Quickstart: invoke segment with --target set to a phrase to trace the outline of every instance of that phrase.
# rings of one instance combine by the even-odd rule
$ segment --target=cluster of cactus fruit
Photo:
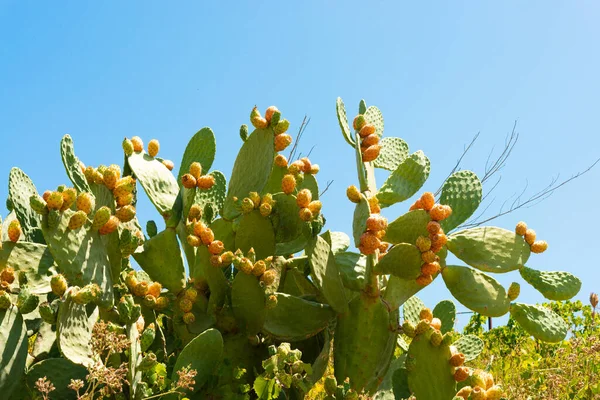
[[[402,138],[383,136],[384,122],[379,108],[361,103],[351,129],[342,100],[335,105],[343,137],[355,152],[358,185],[347,188],[347,196],[355,205],[352,236],[326,230],[316,175],[320,168],[306,157],[290,161],[281,152],[292,143],[288,122],[276,107],[267,108],[264,118],[255,106],[250,115],[253,133],[243,124],[239,132],[243,142],[228,182],[220,171],[210,171],[216,152],[215,136],[209,127],[201,129],[189,140],[176,175],[173,162],[159,157],[159,141],[152,139],[145,150],[140,136],[123,140],[124,166],[84,166],[76,156],[70,136],[61,139],[61,156],[72,187],[61,186],[40,196],[32,181],[20,168],[10,170],[8,214],[2,225],[0,259],[0,393],[14,399],[35,397],[35,382],[53,382],[49,398],[78,398],[77,392],[97,388],[110,397],[137,399],[162,395],[195,399],[303,398],[316,385],[323,383],[329,399],[353,399],[363,395],[402,399],[501,399],[502,391],[489,374],[465,366],[481,352],[481,340],[454,332],[455,307],[451,301],[440,302],[431,312],[415,295],[441,275],[452,296],[465,307],[491,318],[509,313],[526,331],[539,340],[554,342],[564,339],[568,325],[547,308],[515,302],[521,288],[516,281],[507,290],[488,274],[519,270],[521,277],[549,300],[566,300],[577,294],[582,283],[570,273],[537,271],[525,265],[531,253],[541,253],[548,246],[521,222],[515,232],[496,227],[459,228],[476,210],[482,199],[482,183],[472,171],[457,171],[444,182],[439,198],[425,191],[404,215],[388,220],[383,209],[417,195],[429,176],[430,162],[421,150],[411,154]],[[97,380],[68,382],[70,378],[84,376],[100,364],[126,374],[126,383],[114,386]],[[155,207],[162,221],[148,221],[144,232],[135,211],[140,186]],[[127,349],[102,359],[93,348],[100,330]],[[376,186],[374,168],[391,171],[382,186]],[[449,251],[469,266],[447,265]],[[179,386],[172,384],[183,376],[188,378]]]

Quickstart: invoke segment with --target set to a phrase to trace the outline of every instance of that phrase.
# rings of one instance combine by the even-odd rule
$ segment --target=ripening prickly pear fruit
[[[423,207],[420,199],[418,199],[410,206],[409,211],[417,210],[419,209],[423,209]]]
[[[174,165],[173,161],[165,159],[166,160],[162,160],[162,164],[170,171],[172,171],[174,169]]]
[[[254,208],[258,208],[260,206],[261,200],[260,194],[257,192],[254,191],[249,193],[248,197],[252,202],[254,206]]]
[[[203,244],[207,246],[211,244],[214,240],[214,235],[213,231],[209,228],[204,228],[201,233],[200,238]]]
[[[275,112],[279,112],[279,111],[276,106],[271,106],[267,108],[265,112],[265,119],[269,122],[271,122],[272,117]]]
[[[196,187],[197,181],[191,174],[187,173],[181,177],[181,182],[184,187],[188,189],[192,189]]]
[[[104,176],[103,174],[106,168],[104,166],[100,166],[97,170],[95,170],[93,177],[93,183],[98,184],[100,184],[99,185],[104,183]],[[100,169],[100,167],[104,167],[104,169]]]
[[[152,157],[156,157],[157,153],[158,154],[160,147],[159,141],[156,139],[152,139],[148,144],[148,154]]]
[[[24,315],[29,313],[35,310],[39,303],[39,298],[37,295],[30,293],[28,289],[22,287],[21,290],[17,297],[16,305],[20,313]]]
[[[424,263],[421,267],[421,273],[424,275],[433,275],[437,274],[440,270],[440,266],[438,262],[435,262],[431,263]]]
[[[423,308],[420,312],[419,317],[421,320],[425,320],[429,323],[432,321],[433,317],[432,311],[428,308]]]
[[[197,221],[193,223],[193,229],[192,231],[195,236],[200,237],[202,233],[206,228],[205,224],[201,221]]]
[[[439,251],[447,242],[447,237],[443,232],[439,232],[430,236],[432,244],[433,250],[435,252]]]
[[[132,204],[133,200],[133,195],[132,193],[128,193],[121,196],[117,196],[115,200],[116,200],[117,207],[123,207]]]
[[[497,385],[494,385],[486,390],[485,395],[485,399],[488,400],[500,400],[503,396],[503,391],[501,387]]]
[[[132,141],[133,147],[135,152],[139,152],[143,151],[143,143],[142,139],[138,136],[135,136],[131,138],[131,143]]]
[[[277,151],[277,152],[285,150],[292,142],[292,138],[290,135],[286,134],[280,134],[274,137],[275,150]]]
[[[259,208],[259,211],[262,217],[268,217],[272,212],[272,206],[268,203],[262,203]]]
[[[309,203],[307,208],[310,210],[313,216],[318,216],[321,211],[322,207],[322,203],[320,201],[316,200],[314,201],[312,201]]]
[[[191,311],[193,307],[193,302],[187,298],[183,297],[185,298],[180,299],[178,303],[179,308],[182,312],[186,313]]]
[[[113,169],[108,168],[104,170],[103,175],[103,182],[106,187],[110,190],[113,190],[115,187],[119,178],[118,177],[117,172]]]
[[[429,324],[429,321],[423,319],[419,321],[415,328],[415,334],[418,335],[422,334],[430,330],[431,328]]]
[[[352,185],[347,188],[347,189],[346,193],[349,200],[354,203],[359,203],[361,200],[361,194],[359,190],[356,186]]]
[[[197,186],[199,189],[206,190],[211,189],[215,184],[215,179],[213,175],[204,175],[197,179]]]
[[[288,166],[288,172],[294,175],[298,175],[302,171],[304,167],[304,163],[302,161],[298,160],[296,161],[295,161]]]
[[[431,334],[430,338],[430,342],[433,346],[437,347],[438,345],[439,347],[442,342],[443,337],[439,330],[436,330]]]
[[[188,220],[190,221],[201,218],[202,214],[202,209],[199,204],[193,204],[190,208],[189,212],[188,213]]]
[[[312,194],[310,190],[306,188],[299,191],[296,196],[297,196],[296,201],[297,205],[301,208],[305,208],[309,205],[312,200]]]
[[[58,274],[53,276],[52,277],[50,283],[52,292],[57,296],[60,297],[64,294],[68,286],[67,282],[65,278],[62,274]]]
[[[531,246],[535,242],[536,238],[536,232],[532,229],[527,229],[524,236],[526,242]]]
[[[301,208],[299,211],[299,218],[303,221],[307,222],[311,220],[312,220],[313,216],[312,212],[307,208]]]
[[[198,290],[192,287],[188,287],[184,292],[184,297],[191,301],[191,302],[195,302],[196,301],[198,296]]]
[[[384,217],[378,214],[371,214],[367,219],[366,223],[366,227],[368,231],[372,231],[375,232],[379,231],[383,231],[388,228],[387,227],[387,219]]]
[[[189,173],[195,178],[198,179],[202,174],[202,167],[200,163],[198,162],[192,162],[190,165],[189,169]]]
[[[523,221],[519,221],[516,226],[515,231],[517,235],[524,236],[526,233],[528,229],[527,224]]]
[[[211,254],[216,255],[217,255],[222,253],[224,249],[224,245],[222,241],[218,240],[214,240],[208,245],[208,249]]]
[[[12,303],[12,302],[11,298],[9,294],[2,290],[0,292],[0,310],[5,310],[11,307]]]
[[[266,271],[266,264],[263,260],[259,260],[257,261],[256,261],[253,267],[252,272],[253,275],[259,277]]]
[[[130,205],[126,205],[116,210],[115,216],[121,221],[124,222],[128,222],[132,220],[135,216],[136,214],[136,210],[134,206]]]
[[[147,294],[157,298],[160,296],[162,289],[162,285],[158,282],[152,282],[152,283],[148,285],[148,292]]]
[[[213,254],[210,258],[210,264],[215,267],[219,267],[223,266],[223,264],[222,259],[220,255]]]
[[[42,319],[47,323],[53,325],[56,323],[57,318],[58,306],[58,302],[50,303],[46,301],[39,305],[38,310]]]
[[[284,168],[288,166],[288,161],[286,157],[280,154],[277,154],[275,157],[275,162],[274,160],[275,165],[281,168]]]
[[[140,341],[141,349],[145,353],[155,340],[156,332],[155,324],[154,323],[150,323],[143,332],[140,337]]]
[[[433,318],[430,323],[430,326],[436,330],[439,331],[441,328],[441,320],[438,318]]]
[[[308,157],[304,157],[299,160],[300,161],[303,163],[302,172],[306,173],[310,173],[312,168],[312,164]]]
[[[454,367],[459,367],[463,365],[466,359],[464,354],[462,353],[457,353],[453,355],[452,356],[449,361],[450,365]]]
[[[68,227],[69,229],[74,230],[80,229],[85,223],[87,220],[87,215],[83,210],[82,212],[81,210],[74,213],[69,220]]]
[[[482,387],[476,386],[473,389],[469,398],[471,400],[486,400],[486,395],[485,391]]]
[[[8,236],[10,241],[16,243],[19,239],[22,233],[21,226],[18,220],[14,218],[9,224],[7,231]]]
[[[429,251],[431,247],[431,242],[430,238],[422,236],[419,236],[416,241],[416,247],[420,250],[418,251],[424,252]]]
[[[122,147],[126,155],[129,156],[134,153],[134,145],[131,139],[125,138],[122,143]]]
[[[426,286],[430,284],[433,280],[433,276],[431,275],[426,275],[422,274],[417,277],[416,279],[416,283],[421,286]]]
[[[140,281],[135,285],[137,286],[134,286],[132,291],[135,296],[142,297],[146,296],[148,293],[149,288],[149,284],[145,281]]]
[[[37,213],[43,215],[47,214],[48,210],[46,206],[46,202],[41,196],[37,195],[31,195],[29,201],[30,207]]]
[[[76,202],[76,208],[81,211],[83,211],[86,215],[90,214],[94,207],[94,199],[91,194],[86,192],[83,192],[78,195]]]
[[[249,198],[247,197],[242,200],[240,207],[243,214],[247,214],[254,210],[254,202]]]
[[[281,183],[282,191],[286,194],[292,194],[296,187],[296,180],[294,176],[290,174],[286,174],[282,179],[282,185]]]
[[[373,196],[373,197],[368,198],[368,201],[370,209],[370,213],[373,214],[377,214],[381,212],[381,208],[379,204],[379,199],[378,201],[377,197]]]
[[[135,179],[131,176],[125,176],[125,177],[118,179],[114,188],[113,193],[116,196],[121,196],[132,193],[135,187]]]
[[[186,238],[187,243],[191,246],[194,247],[198,247],[201,245],[201,241],[199,237],[193,234],[189,234]]]
[[[435,203],[435,198],[432,192],[424,192],[420,198],[420,203],[421,207],[427,211],[429,211],[434,207]]]
[[[47,200],[47,205],[48,209],[53,210],[60,210],[63,204],[64,200],[61,192],[55,191],[48,196]]]
[[[360,138],[364,138],[376,132],[376,129],[374,125],[370,124],[366,124],[360,129],[359,134]]]
[[[96,284],[90,284],[85,286],[76,293],[73,297],[73,301],[79,304],[84,304],[82,305],[88,304],[96,300],[101,292],[100,287]]]
[[[366,124],[367,123],[365,117],[361,114],[360,114],[356,116],[353,121],[353,127],[355,131],[360,131]]]
[[[119,219],[116,217],[111,215],[108,220],[98,231],[100,235],[107,235],[112,233],[116,231],[117,228],[119,223]]]
[[[537,254],[542,253],[547,250],[548,246],[548,242],[541,240],[537,240],[530,246],[531,252],[532,252]]]
[[[228,251],[221,254],[222,262],[224,265],[228,265],[232,263],[234,256],[233,252],[229,251]]]
[[[383,253],[387,252],[388,248],[390,244],[390,243],[382,241],[379,247],[379,251],[382,253]]]
[[[195,315],[191,312],[186,312],[183,316],[183,320],[184,324],[189,325],[194,323],[195,321]]]
[[[266,271],[265,271],[260,278],[260,281],[264,283],[267,287],[268,286],[274,283],[276,278],[277,273],[274,269],[270,269]]]
[[[240,261],[238,268],[239,270],[248,275],[252,273],[253,265],[251,261],[247,258],[243,257]]]
[[[478,387],[482,388],[485,390],[486,388],[487,374],[485,371],[481,370],[475,370],[471,375],[471,383],[475,389],[475,387]]]
[[[362,161],[365,162],[370,162],[375,160],[379,155],[381,150],[381,146],[379,145],[372,145],[365,149],[362,153]]]
[[[456,397],[460,397],[464,400],[468,400],[473,390],[474,389],[470,386],[466,386],[462,388],[457,392]]]
[[[510,300],[513,301],[517,299],[520,293],[520,284],[516,282],[513,282],[509,287],[508,292],[507,290],[507,295]]]
[[[160,296],[160,297],[156,299],[156,303],[155,308],[156,310],[161,311],[167,308],[169,304],[169,300],[168,297],[164,296]]]
[[[320,171],[320,168],[318,164],[312,164],[310,172],[310,174],[315,175]]]
[[[14,282],[15,278],[15,272],[13,268],[11,267],[5,267],[0,273],[0,280],[9,283],[7,284],[11,284]]]
[[[287,119],[282,119],[273,127],[275,135],[280,136],[284,134],[289,129],[290,123]]]
[[[359,248],[363,254],[367,255],[372,254],[378,249],[381,243],[379,238],[371,232],[366,232],[361,235],[360,240],[360,244]]]
[[[454,374],[454,377],[455,381],[460,382],[464,381],[465,380],[469,377],[469,372],[468,368],[464,367],[461,367],[457,368]]]
[[[436,221],[430,221],[427,225],[427,229],[430,235],[433,235],[439,233],[441,230],[441,225]]]
[[[435,253],[432,251],[431,250],[421,253],[421,257],[424,263],[432,263],[436,261],[437,261],[437,257]]]
[[[97,230],[99,229],[108,222],[111,216],[111,211],[107,206],[103,206],[97,210],[94,216],[93,221],[92,228],[93,230]]]
[[[362,140],[361,147],[363,148],[367,148],[371,146],[378,145],[380,140],[380,136],[374,133],[369,135]]]
[[[131,292],[139,282],[135,271],[130,271],[127,275],[125,279],[125,283],[130,290]]]
[[[155,308],[156,304],[156,299],[154,296],[147,294],[143,299],[143,305],[148,308],[153,309]]]
[[[416,334],[416,330],[415,332],[416,327],[411,322],[406,320],[402,325],[402,329],[405,335],[409,337],[410,338],[414,338]]]
[[[441,204],[435,204],[429,213],[432,220],[436,221],[440,221],[444,219],[446,215],[446,213],[445,206]]]
[[[251,111],[250,120],[253,126],[258,129],[263,129],[267,127],[268,125],[268,121],[264,118],[263,118],[258,110],[259,109],[255,106]]]

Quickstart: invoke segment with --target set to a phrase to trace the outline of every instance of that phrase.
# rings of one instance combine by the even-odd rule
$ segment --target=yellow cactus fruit
[[[379,250],[382,254],[383,253],[387,252],[388,249],[390,244],[387,242],[381,241],[379,248]]]
[[[164,296],[161,296],[156,299],[155,309],[159,311],[161,311],[167,308],[169,304],[169,300],[168,297]]]
[[[269,123],[265,118],[263,118],[257,108],[258,107],[254,107],[252,111],[250,116],[250,120],[253,126],[258,129],[263,129],[267,127]]]
[[[361,146],[366,148],[371,146],[379,144],[380,139],[379,135],[375,134],[370,134],[372,135],[369,135],[362,140]]]
[[[516,282],[512,282],[507,291],[507,296],[509,300],[513,301],[517,299],[520,293],[520,284]]]
[[[64,211],[70,208],[75,202],[77,198],[77,193],[76,189],[72,188],[67,188],[62,192],[63,200],[63,206],[62,204],[60,211]]]
[[[132,193],[128,193],[121,196],[117,196],[116,201],[118,207],[124,207],[122,206],[130,205],[133,201],[133,195]]]
[[[456,397],[460,397],[464,400],[468,400],[473,390],[474,389],[470,386],[466,386],[462,388],[457,392]],[[456,378],[456,373],[455,376]]]
[[[485,390],[486,388],[486,372],[482,370],[475,370],[471,375],[471,383],[475,389],[475,387],[480,387]]]
[[[445,205],[437,204],[432,207],[429,213],[432,220],[437,221],[442,221],[445,217],[447,212],[444,206]]]
[[[307,208],[301,208],[299,211],[299,218],[304,221],[310,221],[313,217],[313,215],[311,211]]]
[[[316,200],[315,201],[311,201],[308,205],[308,208],[314,216],[319,215],[319,212],[320,214],[322,208],[322,204],[320,201]]]
[[[270,269],[266,271],[261,275],[260,280],[262,282],[267,286],[268,286],[274,283],[277,275],[276,271],[274,269]]]
[[[423,209],[423,207],[422,203],[420,199],[418,199],[410,206],[409,211],[420,210],[418,209]]]
[[[378,201],[377,197],[373,196],[373,197],[368,198],[368,201],[370,209],[370,213],[373,214],[377,214],[381,212],[381,208],[379,204],[379,199]]]
[[[272,212],[272,208],[271,204],[267,203],[262,203],[259,208],[259,211],[262,217],[268,217]]]
[[[149,289],[149,285],[146,281],[141,281],[137,283],[137,284],[133,289],[133,294],[136,296],[141,297],[145,297],[148,293]]]
[[[196,236],[200,237],[202,234],[202,233],[206,228],[206,227],[202,221],[198,221],[193,224],[193,232]]]
[[[253,275],[259,277],[266,271],[266,264],[264,261],[260,260],[256,262],[253,267],[252,272]]]
[[[419,236],[416,241],[416,247],[420,250],[418,251],[424,252],[429,251],[431,247],[431,239],[427,237],[421,236]]]
[[[304,167],[304,163],[302,161],[298,160],[296,161],[295,161],[288,166],[288,172],[294,175],[298,175],[302,171]]]
[[[312,168],[312,164],[308,157],[304,157],[299,160],[303,163],[303,165],[302,172],[307,173],[311,173]]]
[[[186,237],[187,244],[188,243],[190,246],[195,247],[199,247],[202,243],[199,237],[193,234],[191,234]]]
[[[447,205],[445,205],[443,206],[444,214],[444,220],[452,215],[452,210],[451,206]]]
[[[214,241],[214,235],[213,231],[209,228],[204,228],[201,233],[200,238],[203,244],[208,246],[209,245]]]
[[[481,388],[483,387],[475,386],[472,391],[471,393],[470,400],[486,400],[486,396],[485,389]]]
[[[185,297],[184,297],[180,299],[178,303],[179,308],[182,312],[186,313],[191,311],[193,307],[193,302],[187,298]]]
[[[274,141],[275,145],[275,149],[277,152],[285,150],[292,142],[292,137],[288,134],[280,134],[276,136],[275,135]]]
[[[432,311],[428,308],[423,308],[420,312],[419,316],[420,320],[425,320],[429,323],[432,321],[433,317]]]
[[[7,233],[10,241],[14,243],[18,242],[22,232],[20,223],[17,219],[13,219],[10,223],[7,230]]]
[[[372,145],[365,149],[362,153],[362,161],[365,162],[369,162],[373,161],[378,157],[380,153],[381,147],[380,145]]]
[[[214,254],[212,256],[211,254],[210,261],[211,265],[217,267],[221,267],[223,264],[222,258],[220,255]]]
[[[487,390],[494,386],[494,379],[492,374],[486,371],[485,371],[483,372],[482,373],[482,377],[484,378],[485,382],[485,387],[482,387]]]
[[[181,182],[184,187],[188,189],[192,189],[196,187],[197,181],[191,174],[187,173],[181,177]]]
[[[424,210],[429,211],[434,207],[435,203],[435,198],[433,193],[429,192],[424,192],[426,193],[423,193],[420,199],[421,204]]]
[[[213,175],[204,175],[197,179],[197,187],[200,189],[206,190],[212,188],[215,184],[215,179]]]
[[[234,256],[233,252],[229,251],[222,253],[221,256],[222,262],[224,265],[228,265],[231,264],[234,258]]]
[[[117,228],[119,223],[119,219],[115,216],[111,215],[109,219],[98,231],[100,235],[107,235],[112,233],[116,231]]]
[[[191,312],[187,312],[186,314],[185,312],[182,318],[184,324],[189,325],[194,323],[195,321],[195,315]]]
[[[162,285],[158,282],[152,282],[148,287],[148,292],[147,294],[152,296],[156,298],[160,297],[160,296],[162,289]]]
[[[64,200],[61,192],[55,191],[50,194],[46,200],[48,209],[53,210],[60,210],[63,204]]]
[[[279,111],[276,106],[271,106],[267,108],[265,112],[265,118],[270,124],[273,115],[275,112],[279,112]]]
[[[434,330],[430,337],[430,342],[434,347],[440,346],[443,340],[443,336],[439,330]],[[434,327],[433,324],[430,326]]]
[[[415,334],[419,335],[424,333],[428,331],[430,328],[429,322],[426,320],[420,320],[415,329]]]
[[[133,148],[135,152],[139,152],[143,151],[143,143],[142,139],[138,136],[135,136],[131,138],[131,141],[133,145]]]
[[[432,251],[437,252],[447,243],[447,237],[444,233],[440,232],[439,233],[432,235],[431,234]]]
[[[438,332],[441,328],[441,320],[438,318],[433,318],[430,323],[430,326],[436,330],[438,330]]]
[[[62,296],[65,292],[68,286],[67,282],[65,278],[62,274],[58,274],[53,276],[52,277],[50,283],[51,289],[54,294],[59,297],[63,297]]]
[[[427,230],[431,236],[432,235],[439,233],[442,229],[440,224],[436,221],[430,221],[427,225]]]
[[[363,138],[375,133],[376,132],[376,128],[374,125],[370,124],[365,124],[359,131],[359,136]]]
[[[274,161],[275,165],[281,168],[286,168],[288,165],[288,161],[286,157],[280,154],[277,154]]]
[[[387,228],[388,223],[386,218],[378,214],[371,214],[367,219],[366,223],[366,227],[368,231],[385,231]]]
[[[104,170],[103,175],[103,182],[106,187],[110,190],[114,189],[118,180],[118,177],[116,171],[112,169],[108,168]]]
[[[547,250],[548,246],[547,242],[542,240],[538,240],[531,244],[531,252],[535,253],[537,254],[542,253]]]
[[[174,165],[173,161],[165,159],[166,160],[162,160],[162,164],[170,171],[172,171],[174,169]]]
[[[437,261],[437,257],[435,253],[433,251],[429,250],[430,251],[423,252],[421,255],[423,262],[428,263],[432,263],[436,261]]]
[[[310,172],[310,174],[315,175],[320,171],[320,168],[318,164],[312,164]]]
[[[15,272],[13,268],[11,267],[5,267],[0,273],[0,281],[7,282],[8,284],[12,284],[14,282],[15,278]]]
[[[188,220],[190,221],[201,218],[202,214],[202,209],[200,205],[198,204],[193,204],[190,208],[190,209],[188,213]]]
[[[360,240],[360,244],[359,248],[363,254],[367,255],[372,254],[377,250],[381,244],[380,240],[377,236],[370,232],[366,232],[361,235]]]
[[[214,240],[208,245],[208,249],[211,254],[216,255],[222,253],[224,249],[224,245],[222,241],[218,240]]]
[[[465,380],[469,377],[469,371],[467,368],[463,367],[458,367],[460,368],[457,368],[454,374],[454,378],[456,380],[454,381],[461,382]]]
[[[202,167],[200,163],[198,162],[192,162],[190,165],[189,170],[189,172],[194,178],[199,179],[202,174]]]
[[[353,121],[353,127],[355,131],[360,131],[366,124],[366,120],[362,114],[360,114],[356,116]]]
[[[431,263],[424,263],[421,267],[421,273],[424,275],[433,275],[437,274],[440,270],[440,266],[438,262],[435,262]]]
[[[426,275],[422,274],[417,277],[416,279],[416,283],[421,286],[426,286],[430,284],[433,280],[433,276],[431,275]]]
[[[486,400],[500,400],[503,396],[503,391],[501,387],[497,385],[494,385],[486,390]]]
[[[528,228],[526,223],[523,221],[519,221],[516,226],[515,231],[517,235],[524,236],[526,233]]]
[[[128,222],[132,220],[135,216],[136,214],[136,210],[134,206],[130,205],[127,205],[117,209],[115,214],[118,219],[123,222]]]
[[[74,230],[80,229],[85,223],[87,220],[87,215],[84,211],[79,210],[72,215],[69,220],[68,227],[69,229]]]
[[[462,353],[455,353],[457,354],[453,354],[449,361],[450,365],[454,367],[459,367],[463,365],[465,361],[465,355]]]
[[[43,193],[42,197],[45,202],[49,201],[48,200],[48,199],[52,193],[52,191],[48,190],[47,190]]]
[[[361,200],[361,194],[359,190],[356,186],[352,185],[347,188],[346,193],[349,200],[354,203],[359,203]]]
[[[103,176],[104,169],[101,170],[99,167],[98,169],[94,171],[93,179],[93,183],[99,184],[104,184],[104,174]]]
[[[192,302],[194,302],[196,301],[198,296],[198,290],[192,287],[188,287],[184,292],[184,297],[188,299]]]
[[[125,279],[125,283],[129,289],[133,292],[134,287],[137,286],[138,282],[137,276],[135,271],[132,271],[128,273]]]
[[[253,264],[248,258],[244,257],[240,259],[239,265],[235,266],[242,272],[248,275],[252,273],[253,265]],[[234,266],[236,265],[234,261]]]
[[[254,192],[250,192],[248,196],[251,200],[253,202],[254,208],[258,208],[259,207],[261,202],[261,198],[258,192],[252,191]]]
[[[312,194],[310,190],[305,188],[305,189],[300,190],[297,194],[296,202],[298,206],[298,207],[303,208],[309,207],[308,206],[312,200]]]
[[[384,236],[385,238],[386,232],[385,230],[382,230],[378,231],[371,231],[377,238],[382,239],[383,239]]]
[[[84,212],[88,215],[90,214],[94,206],[94,202],[93,198],[90,193],[85,192],[81,192],[77,198],[76,203],[76,208],[79,210]]]
[[[525,241],[531,246],[535,242],[536,238],[536,232],[532,229],[527,229],[524,236]]]
[[[156,139],[152,139],[148,144],[148,154],[152,157],[156,157],[159,151],[160,147],[159,141]]]
[[[282,185],[281,183],[282,191],[286,194],[292,194],[296,187],[296,180],[294,176],[290,174],[286,174],[282,179]]]

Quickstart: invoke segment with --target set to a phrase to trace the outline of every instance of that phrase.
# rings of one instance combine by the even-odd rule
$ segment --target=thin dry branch
[[[330,187],[334,181],[333,180],[329,180],[327,183],[326,187],[325,188],[319,195],[319,197],[322,197],[327,191]]]
[[[296,138],[293,145],[288,158],[289,161],[292,161],[295,155],[298,148],[299,143],[303,134],[306,129],[307,126],[310,121],[310,118],[309,118],[305,115],[297,133]]]
[[[440,194],[443,187],[443,185],[448,178],[454,173],[458,170],[463,159],[471,148],[480,135],[479,131],[473,138],[469,144],[464,148],[463,152],[457,161],[455,165],[446,178],[442,183],[438,189],[436,190],[435,195],[436,197]]]

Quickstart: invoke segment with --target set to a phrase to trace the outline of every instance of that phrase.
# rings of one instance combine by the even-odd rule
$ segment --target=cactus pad
[[[422,151],[417,151],[402,161],[396,169],[389,176],[381,187],[376,195],[382,208],[386,207],[405,200],[414,195],[422,186],[428,178],[430,171],[430,161]]]
[[[365,281],[365,272],[367,259],[364,255],[352,252],[343,252],[335,254],[335,259],[343,286],[354,291],[359,291],[364,289]]]
[[[416,246],[406,243],[401,243],[394,246],[380,261],[374,268],[374,272],[378,274],[390,274],[408,280],[417,278],[421,273],[421,266],[423,262],[421,258],[421,253]]]
[[[380,142],[381,149],[378,157],[374,160],[373,164],[375,167],[393,171],[397,169],[400,164],[409,156],[409,148],[407,143],[403,139],[395,137],[385,137]]]
[[[226,193],[226,177],[219,171],[212,171],[209,175],[213,176],[215,180],[215,184],[210,189],[202,190],[196,190],[194,203],[200,205],[203,210],[202,220],[206,223],[213,222],[208,220],[208,215],[207,208],[211,208],[213,217],[220,213],[224,205]]]
[[[482,183],[474,172],[466,170],[454,172],[443,185],[439,201],[441,204],[448,205],[452,208],[452,214],[440,223],[445,232],[449,232],[467,220],[475,211],[480,205],[482,198]]]
[[[321,235],[328,243],[331,247],[331,251],[336,255],[339,253],[345,252],[350,246],[350,238],[344,232],[330,231],[328,230]]]
[[[258,278],[253,275],[248,275],[244,273],[237,273],[233,281],[231,292],[231,303],[234,315],[248,336],[256,335],[261,329],[264,323],[266,315],[265,302],[265,294],[264,289],[260,286]]]
[[[74,150],[74,144],[72,139],[69,135],[65,135],[62,139],[60,144],[61,148],[61,158],[67,174],[76,189],[80,192],[91,192],[90,186],[84,174],[81,170],[80,161],[76,156]]]
[[[94,307],[77,304],[69,298],[59,307],[57,322],[57,334],[59,349],[64,357],[74,363],[86,366],[90,366],[95,362],[92,358],[91,338],[93,327],[98,317],[98,308]]]
[[[466,307],[480,314],[491,317],[498,317],[504,315],[509,311],[510,303],[505,290],[496,280],[486,274],[471,268],[460,266],[449,265],[441,271],[446,286],[457,300]]]
[[[360,243],[360,239],[361,235],[365,232],[366,228],[366,221],[370,215],[370,209],[369,204],[365,196],[361,194],[361,199],[359,203],[357,203],[355,208],[353,220],[353,235],[356,247],[358,247]]]
[[[364,117],[367,123],[375,126],[375,133],[381,137],[384,131],[384,123],[383,116],[380,110],[375,106],[369,106],[364,113]]]
[[[469,361],[473,360],[479,356],[484,347],[484,342],[478,337],[474,335],[463,335],[455,342],[453,344],[456,348],[458,352],[464,354],[465,358],[465,361]]]
[[[530,248],[523,238],[512,231],[496,227],[478,227],[464,230],[454,233],[448,237],[447,248],[457,257],[469,265],[473,267],[486,272],[503,273],[518,269],[524,266],[530,255]]]
[[[399,307],[403,304],[412,296],[419,292],[424,287],[416,282],[416,280],[406,280],[395,276],[391,276],[387,284],[384,296],[384,300],[389,304],[391,309]],[[437,275],[433,278],[437,277]]]
[[[424,210],[413,210],[399,217],[388,225],[385,236],[383,238],[384,241],[395,244],[400,243],[409,243],[414,244],[419,236],[428,237],[427,225],[431,220],[429,214]]]
[[[270,220],[261,216],[257,209],[247,214],[242,215],[237,232],[236,230],[235,245],[236,249],[240,249],[245,253],[252,248],[255,250],[257,259],[262,259],[275,254],[275,234],[272,226]]]
[[[56,271],[54,267],[54,261],[47,247],[39,244],[22,242],[16,243],[4,243],[0,251],[0,269],[10,266],[14,268],[15,271],[24,273],[27,279],[28,289],[34,294],[48,293],[50,290],[50,281],[51,277]]]
[[[539,271],[526,267],[520,268],[520,273],[524,280],[526,281],[541,293],[545,298],[558,301],[571,299],[579,292],[582,284],[579,278],[567,272],[559,271]]]
[[[341,98],[338,96],[336,103],[336,109],[338,121],[344,138],[352,147],[355,147],[355,143],[352,137],[351,131],[348,122],[348,120],[344,104]]]
[[[216,151],[216,140],[213,132],[209,127],[205,127],[195,133],[188,143],[184,152],[177,177],[177,181],[180,183],[181,178],[184,174],[189,172],[190,165],[194,162],[199,162],[202,167],[203,174],[206,174],[210,169],[214,160]]]
[[[414,325],[418,324],[420,320],[420,313],[423,308],[425,308],[425,304],[416,296],[412,296],[404,303],[403,308],[403,320],[408,321]]]
[[[28,370],[26,378],[27,384],[30,388],[34,388],[37,379],[45,377],[54,384],[55,390],[50,393],[48,397],[49,400],[77,399],[76,392],[67,387],[70,383],[71,379],[78,379],[84,381],[88,372],[86,368],[80,365],[75,364],[68,360],[63,358],[52,358],[34,364],[32,368]]]
[[[433,317],[440,319],[441,323],[441,333],[449,332],[453,330],[456,316],[456,308],[453,302],[449,300],[445,300],[438,303],[435,307],[433,311]]]
[[[537,339],[547,342],[554,343],[563,340],[566,336],[568,329],[567,323],[557,314],[551,310],[543,306],[537,305],[531,305],[520,303],[512,303],[510,309],[511,317],[516,320],[523,329]]]
[[[0,343],[2,343],[2,352],[0,352],[0,390],[4,398],[11,398],[11,394],[18,385],[21,378],[24,373],[28,350],[27,329],[21,315],[14,306],[4,310],[0,310]]]
[[[42,217],[30,208],[30,197],[38,194],[35,186],[31,180],[23,171],[18,168],[12,168],[9,175],[9,189],[8,198],[19,221],[21,226],[23,240],[30,242],[40,243],[44,243],[44,238],[41,231],[42,221]]]
[[[299,216],[299,209],[297,205],[295,196],[282,193],[278,193],[273,196],[275,203],[275,205],[273,209],[272,218],[275,231],[275,236],[278,243],[282,243],[292,241],[299,237],[302,233],[304,222]]]

